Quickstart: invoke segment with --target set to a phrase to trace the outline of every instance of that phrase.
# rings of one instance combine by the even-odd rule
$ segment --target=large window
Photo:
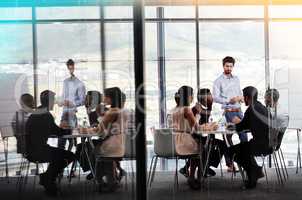
[[[302,40],[300,36],[302,34],[301,21],[272,21],[270,24],[270,69],[271,85],[279,90],[280,96],[278,107],[278,113],[288,113],[290,121],[289,127],[293,128],[301,126],[302,121],[302,105],[300,100],[302,95],[301,85],[302,61],[302,57],[301,53],[302,47]],[[296,157],[296,144],[297,138],[294,136],[296,131],[288,131],[283,140],[284,148],[286,152],[286,159],[288,160],[295,161]],[[284,12],[288,15],[285,17],[294,16],[298,14],[293,8],[286,8]],[[284,17],[284,14],[272,12],[275,17]],[[290,15],[289,11],[293,12]]]
[[[68,59],[73,59],[75,62],[75,75],[82,81],[83,81],[86,87],[86,91],[91,90],[102,90],[101,76],[102,72],[101,73],[100,34],[100,25],[97,23],[86,23],[58,24],[37,24],[37,37],[38,63],[38,91],[41,92],[44,90],[49,89],[57,92],[57,97],[62,96],[63,80],[69,77],[69,73],[65,64]],[[56,107],[55,112],[59,120],[60,113],[62,109]],[[86,115],[84,110],[78,113],[81,115]]]
[[[167,108],[171,109],[176,106],[174,99],[174,95],[181,86],[186,85],[190,86],[196,90],[196,61],[195,24],[193,23],[165,23],[165,44],[166,52],[165,50],[166,62],[166,84]]]
[[[225,56],[230,56],[234,57],[236,61],[233,73],[240,78],[241,86],[242,90],[245,87],[250,85],[256,87],[259,91],[259,96],[262,100],[265,88],[265,65],[264,58],[265,54],[264,41],[264,25],[260,22],[246,22],[230,22],[212,23],[200,22],[200,56],[201,60],[200,65],[200,75],[201,87],[209,87],[212,91],[213,83],[217,77],[221,75],[223,71],[222,60]],[[221,111],[220,106],[215,105],[214,115],[221,116]]]

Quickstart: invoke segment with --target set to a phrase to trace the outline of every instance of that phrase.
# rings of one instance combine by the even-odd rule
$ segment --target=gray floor
[[[159,172],[157,173],[152,187],[148,189],[148,196],[150,200],[193,200],[197,199],[208,200],[206,199],[217,200],[219,199],[224,200],[230,199],[231,200],[243,200],[247,199],[256,200],[270,199],[274,200],[293,199],[299,200],[302,199],[302,172],[296,174],[294,169],[290,169],[289,172],[290,177],[284,186],[278,185],[276,179],[275,172],[272,168],[268,173],[269,179],[269,185],[266,184],[265,178],[260,180],[257,188],[253,190],[245,190],[241,189],[242,181],[238,174],[232,182],[230,175],[224,171],[224,175],[222,178],[217,170],[217,176],[207,179],[205,186],[206,187],[199,191],[194,191],[190,190],[186,183],[185,179],[181,176],[179,178],[179,190],[174,190],[173,183],[174,177],[172,172]],[[133,182],[131,181],[131,177],[128,177],[128,182],[127,187],[124,181],[121,187],[115,193],[107,194],[99,194],[93,182],[86,181],[82,176],[80,181],[78,178],[73,179],[71,184],[68,184],[66,178],[61,182],[61,195],[56,199],[88,199],[129,200],[135,199],[135,191]],[[38,177],[34,185],[34,178],[30,177],[27,185],[24,191],[20,192],[16,189],[16,177],[10,177],[8,184],[5,178],[0,178],[0,199],[6,199],[10,200],[19,199],[52,199],[45,196],[43,188],[37,184],[38,180]]]

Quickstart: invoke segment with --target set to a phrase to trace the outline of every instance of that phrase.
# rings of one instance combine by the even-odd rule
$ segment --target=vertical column
[[[135,122],[137,134],[136,139],[136,168],[137,172],[136,177],[136,200],[147,200],[146,172],[146,150],[145,117],[145,89],[144,82],[145,78],[144,71],[145,66],[144,43],[144,0],[136,0],[133,8],[134,26],[134,58],[135,80]]]
[[[162,7],[158,7],[157,10],[157,17],[159,20],[157,23],[157,47],[158,67],[158,74],[159,94],[159,111],[160,126],[161,128],[166,127],[167,120],[166,119],[167,114],[166,105],[166,82],[165,61],[165,25],[163,20],[164,18],[164,8]],[[160,162],[161,169],[163,170],[167,169],[168,165],[167,167],[168,161],[167,163],[166,159],[161,159]]]
[[[106,87],[106,45],[105,28],[104,11],[104,4],[103,6],[101,2],[100,7],[100,44],[101,62],[101,67],[102,81],[102,85],[103,91]]]
[[[266,89],[270,87],[270,60],[269,43],[269,6],[267,2],[264,7],[264,28],[265,50],[265,85]]]
[[[265,50],[265,89],[271,88],[270,87],[270,62],[269,57],[270,59],[269,48],[269,5],[268,1],[266,1],[264,7],[264,32]],[[271,155],[269,155],[269,160],[268,158],[269,165],[268,163],[270,169],[272,166],[272,162]],[[269,124],[271,124],[271,120],[269,117]],[[269,138],[270,136],[272,134],[269,134]],[[269,132],[271,133],[271,129]]]
[[[161,128],[166,127],[166,86],[165,88],[166,84],[165,63],[165,26],[163,21],[162,20],[164,17],[164,8],[162,7],[158,7],[157,10],[157,17],[159,20],[157,23],[157,48],[158,64],[158,68],[159,98],[159,111],[160,126]]]
[[[38,57],[37,42],[37,36],[36,19],[36,8],[34,4],[32,7],[32,37],[33,59],[33,78],[34,92],[35,106],[37,106],[38,98],[38,73],[37,75],[38,69],[38,60],[37,55]]]
[[[200,55],[199,38],[199,10],[198,1],[196,1],[195,10],[195,19],[196,35],[196,65],[197,69],[196,73],[197,79],[197,90],[201,89],[200,88]]]

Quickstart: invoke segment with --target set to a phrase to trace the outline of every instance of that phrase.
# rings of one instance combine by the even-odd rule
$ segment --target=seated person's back
[[[28,119],[30,115],[34,110],[34,99],[32,95],[28,94],[23,94],[20,98],[20,103],[21,109],[17,111],[16,112],[12,121],[12,125],[14,136],[16,137],[17,143],[17,153],[26,154],[26,137],[25,127]]]
[[[29,153],[30,152],[34,152],[40,150],[41,150],[46,146],[48,146],[47,142],[48,138],[52,135],[56,135],[60,136],[68,133],[68,130],[65,130],[60,128],[56,125],[53,117],[51,113],[43,108],[44,107],[38,107],[37,111],[30,116],[28,120],[26,125],[27,139],[26,141]]]

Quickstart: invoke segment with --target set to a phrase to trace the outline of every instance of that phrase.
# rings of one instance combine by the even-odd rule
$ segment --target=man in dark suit
[[[232,156],[238,164],[242,166],[247,173],[248,180],[244,183],[247,189],[251,189],[256,187],[257,181],[258,179],[263,177],[262,168],[258,166],[254,157],[255,156],[266,155],[270,153],[271,149],[269,146],[269,122],[270,114],[265,106],[260,103],[257,99],[258,95],[257,89],[251,86],[250,86],[243,89],[244,102],[248,107],[241,122],[235,125],[236,132],[240,132],[246,130],[250,131],[253,137],[250,141],[241,143],[237,145],[230,147],[230,151]]]
[[[57,148],[52,147],[47,144],[48,138],[52,135],[62,136],[69,133],[69,130],[62,129],[56,125],[53,117],[49,111],[53,110],[55,96],[54,92],[47,90],[41,93],[40,96],[41,105],[37,109],[29,118],[26,124],[25,132],[27,133],[26,137],[26,141],[27,159],[32,162],[38,162],[42,163],[47,162],[49,163],[47,170],[45,173],[40,174],[40,184],[44,186],[46,190],[46,193],[53,196],[57,194],[57,187],[55,181],[59,173],[63,172],[64,168],[71,162],[76,158],[72,152]]]

